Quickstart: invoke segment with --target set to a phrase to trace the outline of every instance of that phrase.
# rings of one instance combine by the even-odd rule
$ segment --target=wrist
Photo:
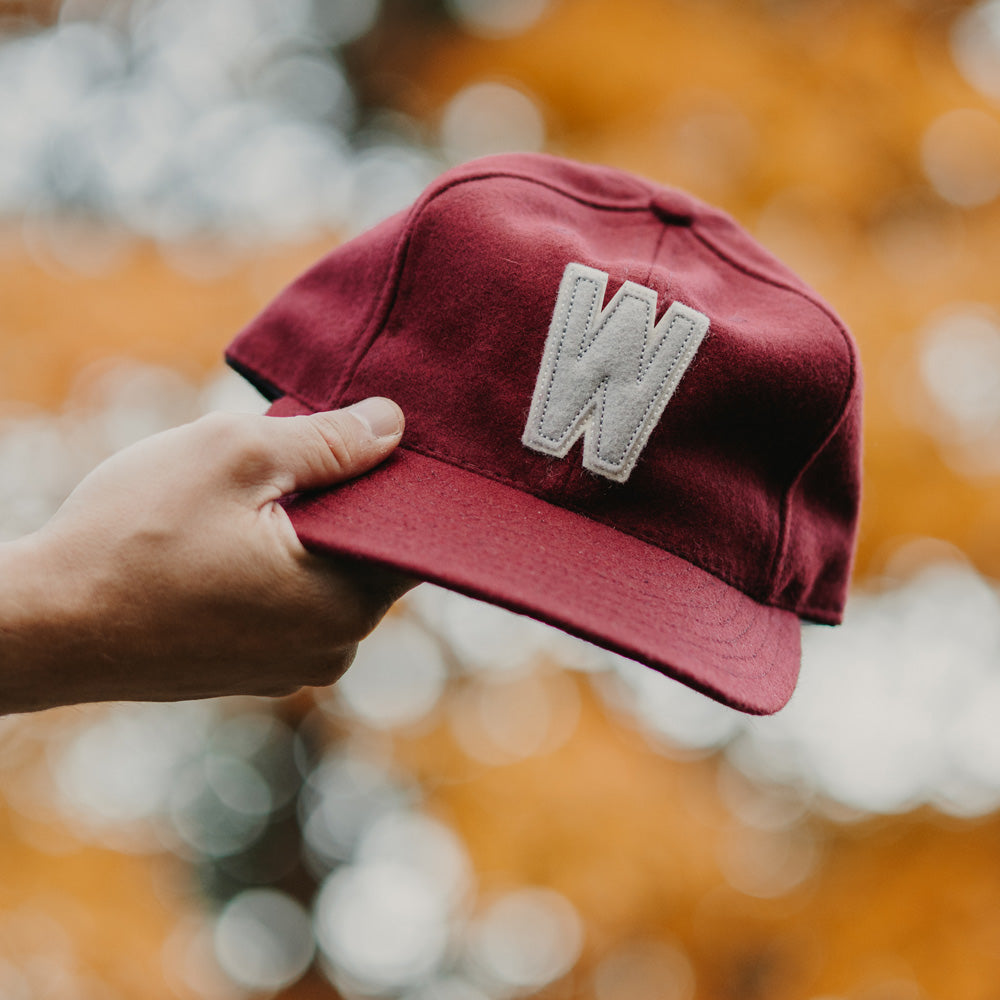
[[[88,700],[83,682],[87,677],[86,652],[85,600],[75,595],[67,568],[46,543],[40,532],[0,545],[0,715],[35,711],[72,702]]]

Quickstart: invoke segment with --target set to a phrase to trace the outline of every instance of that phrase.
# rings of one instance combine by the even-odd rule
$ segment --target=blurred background
[[[223,345],[283,285],[328,248],[408,203],[444,167],[490,151],[542,150],[623,167],[690,190],[724,208],[831,301],[858,337],[867,374],[865,503],[853,597],[843,629],[807,629],[801,689],[777,718],[746,719],[630,663],[531,622],[424,585],[382,625],[338,687],[284,699],[74,708],[0,720],[0,996],[5,1000],[233,1000],[252,997],[474,1000],[531,996],[608,1000],[997,1000],[1000,980],[1000,0],[0,0],[0,539],[41,525],[79,478],[106,455],[140,437],[214,409],[262,410],[261,400],[220,364]]]

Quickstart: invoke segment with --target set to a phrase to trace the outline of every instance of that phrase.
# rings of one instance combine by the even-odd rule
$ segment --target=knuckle
[[[326,453],[326,466],[333,475],[344,475],[356,464],[358,445],[356,438],[338,416],[330,416],[314,420],[311,425],[319,436]]]

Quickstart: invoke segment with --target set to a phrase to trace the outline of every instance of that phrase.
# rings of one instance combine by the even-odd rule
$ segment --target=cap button
[[[696,212],[694,200],[683,192],[672,189],[665,188],[657,191],[652,197],[650,203],[650,208],[662,221],[673,225],[690,226],[694,221]]]

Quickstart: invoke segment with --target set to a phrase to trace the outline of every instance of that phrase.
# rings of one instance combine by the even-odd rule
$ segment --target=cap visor
[[[647,665],[737,709],[754,714],[771,714],[788,702],[797,681],[800,659],[800,622],[794,612],[763,605],[718,578],[675,555],[618,530],[456,465],[401,447],[383,465],[332,490],[294,497],[285,506],[302,543],[312,550],[369,559],[547,623]],[[278,415],[309,411],[286,397],[271,409]]]

